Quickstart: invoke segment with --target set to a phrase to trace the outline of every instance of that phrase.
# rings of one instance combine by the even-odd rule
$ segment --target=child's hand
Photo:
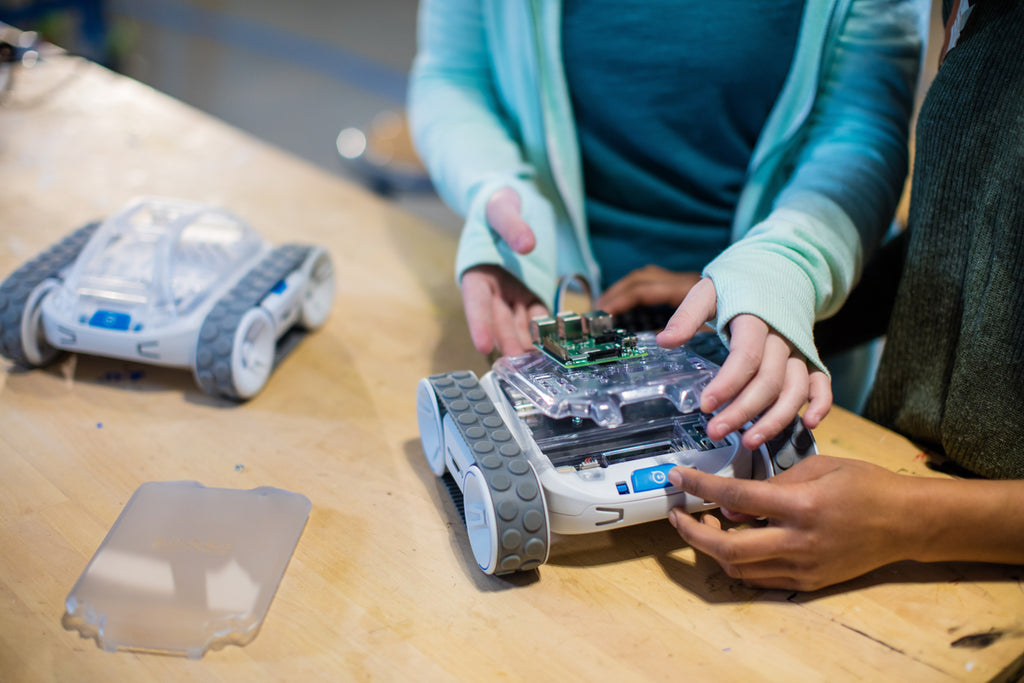
[[[700,522],[678,507],[670,512],[669,520],[688,544],[718,561],[728,575],[755,586],[784,589],[813,590],[852,578],[891,562],[916,557],[915,543],[922,542],[925,535],[916,533],[907,524],[915,515],[907,495],[914,489],[928,485],[927,480],[898,475],[868,462],[816,455],[796,464],[793,468],[765,481],[726,478],[679,466],[669,473],[669,480],[676,487],[692,495],[721,505],[724,516],[736,522],[767,518],[767,525],[726,531],[715,516],[706,514]]]
[[[676,307],[680,305],[690,290],[701,278],[700,274],[695,272],[679,272],[671,271],[656,265],[648,265],[631,272],[604,291],[597,302],[597,308],[613,315],[626,312],[636,307],[665,305]]]
[[[547,310],[537,297],[513,276],[499,266],[483,265],[468,269],[463,275],[461,285],[465,314],[474,346],[482,353],[487,354],[496,349],[503,355],[515,355],[535,350],[530,334],[529,326],[532,318],[547,315]]]
[[[521,198],[515,190],[509,187],[504,187],[494,192],[489,199],[485,208],[485,217],[490,226],[516,253],[524,255],[530,253],[536,245],[536,238],[530,226],[522,217]]]
[[[747,448],[756,449],[788,426],[804,404],[811,401],[802,419],[809,428],[814,429],[830,410],[832,398],[830,380],[823,372],[813,367],[783,338],[758,317],[741,313],[729,323],[730,337],[729,354],[719,373],[704,389],[701,396],[701,410],[706,413],[719,412],[709,421],[707,431],[710,438],[719,439],[758,418],[744,434],[743,443]],[[717,300],[713,282],[707,277],[693,287],[657,339],[660,346],[674,348],[686,343],[715,314]]]
[[[461,285],[465,314],[474,346],[482,353],[487,354],[494,350],[504,355],[515,355],[535,350],[530,334],[529,326],[532,318],[547,315],[547,309],[533,293],[505,269],[495,265],[480,265],[468,269],[462,274]],[[493,192],[485,208],[485,216],[490,226],[517,254],[528,254],[536,245],[536,238],[531,228],[523,219],[521,213],[521,199],[513,188],[506,187]]]

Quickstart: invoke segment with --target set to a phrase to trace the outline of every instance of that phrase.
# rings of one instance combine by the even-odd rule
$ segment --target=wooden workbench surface
[[[48,369],[25,372],[0,364],[0,681],[52,680],[573,680],[980,680],[1019,675],[1024,659],[1024,593],[1021,568],[967,564],[895,565],[831,589],[809,594],[755,590],[730,579],[711,561],[687,548],[667,522],[555,541],[549,562],[536,571],[511,578],[486,577],[476,568],[459,516],[420,451],[414,398],[417,381],[428,374],[457,369],[487,370],[469,342],[453,278],[454,236],[147,87],[71,57],[55,56],[19,73],[0,111],[0,278],[82,223],[108,214],[136,195],[155,194],[210,201],[234,209],[272,242],[297,241],[324,245],[334,257],[338,293],[331,319],[284,361],[260,396],[243,406],[207,397],[197,389],[189,372],[75,355]],[[210,651],[200,660],[128,652],[108,653],[62,625],[65,597],[133,492],[143,482],[180,480],[239,489],[272,486],[304,494],[313,509],[259,634],[251,643]],[[913,444],[837,408],[817,431],[819,446],[827,453],[872,460],[892,469],[933,477]]]

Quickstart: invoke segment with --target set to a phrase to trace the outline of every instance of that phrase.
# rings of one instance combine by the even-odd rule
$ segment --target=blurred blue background
[[[351,163],[339,155],[336,142],[340,131],[349,128],[367,131],[382,112],[402,112],[408,73],[414,54],[417,0],[117,0],[0,0],[0,21],[22,29],[38,30],[49,41],[136,79],[295,154],[333,173],[367,183],[365,164]],[[395,192],[392,197],[405,207],[436,222],[457,228],[459,222],[430,191]]]

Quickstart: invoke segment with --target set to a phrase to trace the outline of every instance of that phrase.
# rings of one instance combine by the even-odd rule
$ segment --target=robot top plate
[[[615,427],[623,423],[621,406],[659,398],[667,399],[680,413],[688,413],[698,409],[701,390],[717,374],[718,366],[685,346],[675,349],[665,349],[657,346],[653,332],[641,332],[636,335],[638,348],[647,353],[613,362],[574,368],[566,367],[544,353],[533,353],[501,358],[495,362],[493,369],[497,376],[521,393],[544,414],[554,419],[569,417],[588,417],[602,427]]]

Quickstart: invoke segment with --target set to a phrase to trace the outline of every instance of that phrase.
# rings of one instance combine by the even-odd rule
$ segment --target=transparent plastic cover
[[[134,493],[66,599],[65,628],[78,630],[83,637],[92,637],[103,650],[141,650],[199,658],[211,647],[218,648],[228,644],[244,645],[255,637],[307,520],[312,505],[306,496],[270,487],[242,490],[210,488],[188,481],[145,483]]]
[[[637,335],[637,343],[647,351],[646,356],[575,369],[568,369],[543,353],[533,353],[501,358],[493,365],[495,374],[521,393],[544,414],[555,419],[567,417],[589,418],[602,427],[614,427],[623,424],[622,406],[660,398],[667,399],[681,414],[698,410],[701,391],[717,372],[718,366],[685,346],[675,349],[663,349],[656,344],[654,332],[642,332]]]
[[[162,324],[187,314],[201,303],[214,287],[261,252],[265,245],[257,233],[239,218],[220,208],[196,202],[166,198],[148,197],[136,200],[103,222],[68,275],[57,305],[69,316],[76,313],[89,317],[98,309],[127,313],[148,327]]]

